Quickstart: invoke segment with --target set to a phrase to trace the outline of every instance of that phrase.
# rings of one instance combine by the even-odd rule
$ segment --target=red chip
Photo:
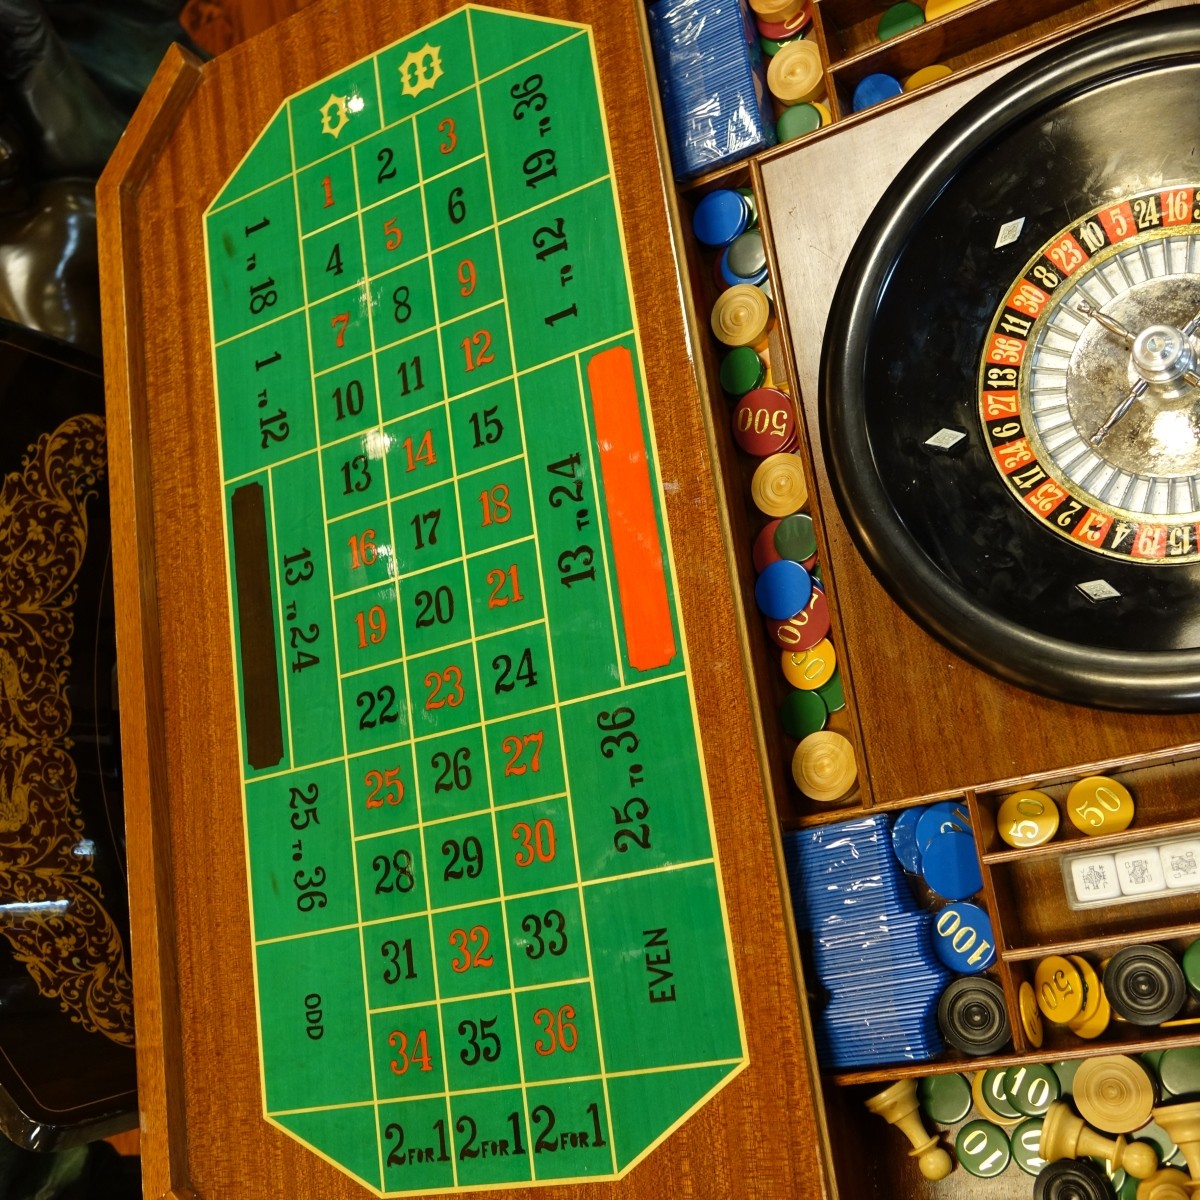
[[[782,42],[796,36],[807,28],[812,18],[812,10],[811,3],[805,3],[801,11],[785,21],[772,21],[756,16],[756,25],[762,36],[773,41]]]
[[[807,605],[795,616],[786,620],[767,620],[765,624],[769,637],[783,650],[798,652],[810,650],[829,634],[830,618],[824,591],[814,584],[811,597]]]
[[[741,449],[754,456],[762,458],[791,449],[796,443],[795,417],[791,397],[775,388],[759,388],[744,395],[733,412],[733,436]]]
[[[775,546],[775,533],[783,519],[777,519],[772,521],[760,531],[755,540],[752,553],[752,558],[756,571],[760,574],[770,564],[781,560],[781,556]]]

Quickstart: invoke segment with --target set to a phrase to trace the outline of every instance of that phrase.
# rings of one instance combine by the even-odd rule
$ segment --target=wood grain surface
[[[431,0],[401,6],[368,0],[325,0],[202,66],[176,52],[165,62],[99,185],[121,691],[129,833],[145,1195],[217,1200],[256,1200],[290,1195],[337,1200],[365,1194],[359,1185],[263,1121],[246,882],[202,221],[204,208],[286,96],[442,14]],[[780,884],[778,833],[765,794],[743,663],[744,617],[723,558],[723,519],[704,459],[709,438],[698,403],[665,207],[666,187],[654,144],[639,22],[633,6],[547,0],[511,2],[498,6],[593,23],[667,501],[748,1042],[750,1066],[621,1182],[535,1189],[538,1197],[799,1197],[825,1192],[818,1106],[797,986],[793,934]]]

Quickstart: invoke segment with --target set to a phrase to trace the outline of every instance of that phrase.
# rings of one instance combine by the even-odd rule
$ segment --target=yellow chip
[[[907,77],[903,82],[903,91],[909,92],[952,75],[951,68],[942,64],[934,64],[920,69]]]
[[[1108,1028],[1112,1014],[1111,1004],[1101,988],[1099,993],[1100,1003],[1096,1013],[1085,1022],[1077,1018],[1068,1024],[1068,1028],[1078,1037],[1085,1039],[1093,1039],[1099,1036]]]
[[[1100,979],[1095,970],[1087,960],[1078,955],[1068,955],[1069,960],[1076,965],[1083,981],[1085,992],[1085,1000],[1080,1012],[1068,1025],[1073,1029],[1078,1025],[1084,1024],[1094,1018],[1101,1008],[1104,995]]]
[[[771,22],[780,23],[787,21],[801,13],[804,7],[805,0],[750,0],[750,5],[754,12]]]
[[[1023,981],[1019,987],[1018,1001],[1023,1030],[1030,1045],[1035,1048],[1040,1048],[1043,1042],[1044,1030],[1033,986],[1027,981]]]
[[[1002,840],[1013,847],[1020,848],[1038,846],[1051,839],[1058,830],[1060,819],[1058,810],[1051,797],[1042,791],[1026,790],[1014,793],[1006,798],[998,810],[996,819],[998,832]]]
[[[850,791],[857,779],[857,771],[852,744],[842,735],[828,729],[808,735],[800,742],[793,755],[792,766],[793,779],[803,794],[816,802],[827,802],[840,799]]]
[[[765,338],[770,319],[770,303],[764,292],[759,288],[749,284],[738,284],[727,289],[718,296],[711,313],[711,326],[716,337],[725,344],[732,347],[747,345],[754,346]]]
[[[975,0],[926,0],[925,9],[925,19],[927,23],[949,14],[970,5]]]
[[[815,40],[794,40],[784,44],[772,58],[768,67],[767,81],[770,92],[783,104],[789,106],[814,100],[824,93],[824,82],[820,49]]]
[[[808,500],[807,486],[802,463],[796,454],[789,452],[779,452],[762,460],[753,475],[751,482],[751,496],[758,509],[770,517],[785,517],[799,511]]]
[[[1119,781],[1105,776],[1092,776],[1080,780],[1071,787],[1066,802],[1067,813],[1072,823],[1082,832],[1091,836],[1119,832],[1127,828],[1132,821],[1135,809],[1131,794]]]
[[[790,684],[797,689],[809,691],[816,690],[828,682],[836,668],[836,658],[834,649],[829,639],[824,638],[806,652],[783,651],[781,658],[783,673]]]
[[[1053,1023],[1065,1025],[1080,1013],[1085,1000],[1083,979],[1077,967],[1065,957],[1051,954],[1039,963],[1035,973],[1034,988],[1038,1006],[1045,1018]]]
[[[984,1089],[986,1071],[980,1070],[975,1073],[971,1086],[972,1098],[975,1108],[984,1119],[998,1126],[1010,1126],[1018,1124],[1024,1118],[1022,1114],[1017,1114],[1013,1117],[1007,1117],[996,1110],[989,1102]]]

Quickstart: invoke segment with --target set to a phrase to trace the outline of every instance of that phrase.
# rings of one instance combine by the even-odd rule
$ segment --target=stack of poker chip
[[[851,797],[858,777],[854,748],[844,733],[826,727],[831,717],[846,706],[830,629],[829,609],[817,562],[817,538],[813,520],[806,511],[809,489],[799,449],[797,412],[794,400],[771,376],[768,338],[771,326],[770,278],[752,192],[742,189],[715,189],[703,194],[693,211],[692,226],[697,241],[715,252],[713,280],[719,292],[710,317],[713,334],[727,349],[720,368],[721,385],[730,398],[733,439],[741,451],[759,461],[750,484],[750,501],[770,521],[758,532],[752,553],[757,575],[755,598],[765,620],[767,634],[780,650],[782,671],[790,689],[779,710],[784,731],[798,742],[792,754],[792,777],[804,796],[817,803],[835,803]]]
[[[744,0],[659,0],[648,7],[649,26],[674,173],[681,180],[718,168],[776,144],[774,118],[766,94],[761,47]]]
[[[767,84],[775,103],[777,136],[781,142],[794,140],[829,124],[832,116],[827,100],[824,60],[812,26],[812,0],[751,0],[764,54],[768,55]]]
[[[816,982],[828,996],[818,1012],[814,1004],[814,1037],[819,1059],[826,1069],[845,1069],[903,1061],[925,1061],[944,1050],[936,1018],[939,995],[952,976],[935,955],[931,939],[932,915],[919,908],[893,855],[889,815],[873,815],[787,834],[783,844],[797,926],[807,933]]]

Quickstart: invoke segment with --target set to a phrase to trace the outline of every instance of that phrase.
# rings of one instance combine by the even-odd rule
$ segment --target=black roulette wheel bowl
[[[63,343],[15,325],[0,323],[0,735],[0,1128],[8,1139],[31,1150],[50,1150],[102,1137],[135,1124],[137,1103],[129,956],[128,904],[115,680],[115,643],[103,388],[99,361]]]
[[[1188,99],[1200,86],[1200,25],[1192,8],[1121,21],[1069,42],[1018,68],[965,105],[908,163],[885,194],[854,245],[835,295],[822,351],[820,404],[823,444],[841,511],[861,553],[887,590],[919,623],[963,657],[1009,682],[1071,703],[1140,711],[1192,711],[1200,707],[1200,562],[1148,563],[1109,558],[1048,530],[1010,494],[991,457],[978,414],[980,363],[989,324],[1032,255],[1068,223],[1142,187],[1200,182],[1192,151],[1200,137],[1200,108]],[[944,427],[966,434],[949,452],[929,448],[926,439]],[[1095,603],[1078,586],[1101,577],[1118,597]],[[1019,237],[1000,246],[997,231],[1016,216],[1023,220]]]

